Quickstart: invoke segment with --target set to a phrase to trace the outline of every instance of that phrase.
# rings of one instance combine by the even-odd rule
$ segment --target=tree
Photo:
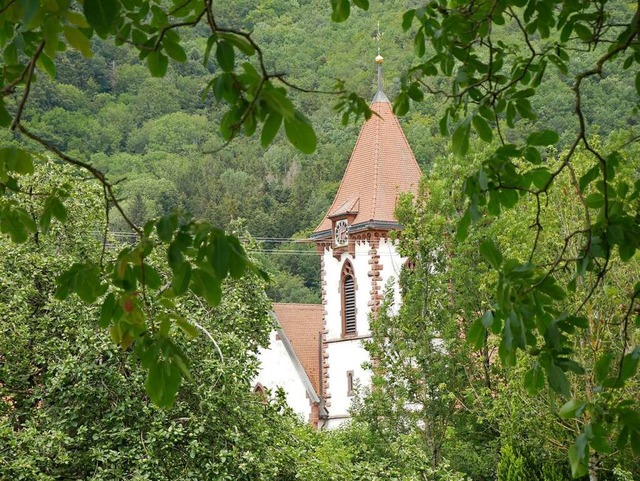
[[[55,60],[60,49],[73,48],[86,57],[92,57],[91,37],[113,38],[117,44],[128,43],[137,48],[153,76],[165,76],[170,57],[180,62],[187,59],[177,32],[179,28],[205,25],[211,30],[205,53],[206,65],[213,49],[220,71],[209,84],[218,99],[226,101],[231,107],[221,120],[221,130],[224,140],[228,141],[244,129],[248,135],[254,132],[258,122],[265,122],[262,137],[263,145],[269,144],[282,125],[292,143],[305,152],[314,151],[316,139],[307,119],[296,110],[283,89],[275,86],[274,82],[289,84],[282,75],[268,72],[260,49],[248,33],[220,26],[210,1],[178,2],[162,6],[141,1],[129,2],[91,0],[84,2],[26,2],[9,0],[1,3],[0,14],[5,34],[0,41],[5,61],[1,82],[3,97],[0,106],[0,125],[20,134],[27,144],[15,144],[0,150],[0,230],[15,242],[24,244],[31,235],[47,234],[53,219],[65,223],[68,215],[65,189],[38,190],[36,195],[48,197],[40,209],[27,210],[20,199],[34,195],[29,183],[34,171],[34,160],[42,156],[34,145],[53,153],[64,162],[87,172],[101,184],[106,211],[113,207],[139,239],[135,246],[123,248],[116,260],[108,262],[102,254],[99,259],[76,263],[58,278],[57,296],[63,299],[74,293],[90,304],[102,298],[101,325],[110,328],[111,336],[124,350],[132,344],[151,358],[144,362],[148,370],[147,391],[156,404],[167,406],[172,404],[182,376],[188,376],[185,361],[163,354],[151,297],[162,297],[169,309],[177,310],[175,296],[184,295],[189,288],[213,306],[219,304],[222,294],[221,282],[229,275],[237,279],[247,272],[262,273],[247,257],[237,238],[207,224],[182,221],[176,211],[138,227],[127,215],[115,195],[113,182],[92,165],[63,151],[61,142],[50,142],[32,131],[23,118],[37,69],[54,78],[56,71]],[[147,262],[155,251],[162,251],[172,271],[166,275]],[[258,70],[248,61],[242,65],[242,74],[236,72],[236,52],[243,57],[256,58]],[[167,322],[178,322],[176,313]],[[84,126],[80,124],[73,135],[77,135]],[[102,245],[108,245],[106,234]]]
[[[109,480],[118,479],[157,480],[182,479],[196,480],[221,478],[255,480],[294,479],[294,474],[312,470],[306,453],[321,442],[314,433],[295,418],[278,393],[267,393],[267,400],[252,393],[252,383],[258,368],[257,351],[267,344],[272,322],[267,313],[270,304],[256,275],[224,282],[224,300],[214,309],[193,295],[184,296],[176,310],[166,308],[166,298],[152,301],[158,334],[163,340],[163,350],[188,359],[189,369],[198,374],[198,381],[185,383],[170,410],[157,408],[144,393],[144,385],[149,383],[128,352],[111,342],[96,329],[101,310],[74,297],[62,303],[55,298],[57,276],[79,258],[98,259],[103,254],[98,230],[105,224],[99,187],[79,180],[75,169],[50,162],[37,168],[30,181],[40,188],[59,189],[68,184],[67,207],[78,213],[64,225],[52,224],[48,232],[21,244],[0,243],[0,470],[0,479],[32,480],[73,479]],[[36,198],[26,205],[28,210],[41,208],[47,198]],[[152,395],[164,384],[156,382],[149,387]],[[341,451],[337,445],[329,449],[328,458]],[[168,318],[176,313],[181,315],[172,326]],[[196,329],[207,333],[195,339]],[[183,348],[179,349],[170,340],[177,339]],[[337,467],[328,465],[321,470],[327,472]],[[147,262],[159,262],[153,254]]]

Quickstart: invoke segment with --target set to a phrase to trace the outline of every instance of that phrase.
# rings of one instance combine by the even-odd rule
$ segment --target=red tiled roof
[[[319,357],[320,353],[319,338],[323,325],[323,306],[319,304],[304,304],[274,303],[273,308],[274,312],[315,390],[319,395],[320,386]]]
[[[371,221],[396,222],[394,213],[399,193],[417,193],[419,181],[422,174],[397,118],[393,113],[391,104],[387,101],[375,101],[371,106],[374,113],[361,130],[337,193],[327,214],[313,233],[317,233],[332,229],[331,216],[347,213],[348,208],[357,208],[357,213],[350,225]]]

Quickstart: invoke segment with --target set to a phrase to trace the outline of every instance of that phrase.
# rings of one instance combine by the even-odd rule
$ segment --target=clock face
[[[336,221],[334,231],[334,241],[336,246],[346,246],[348,243],[348,233],[347,235],[348,224],[346,219]]]

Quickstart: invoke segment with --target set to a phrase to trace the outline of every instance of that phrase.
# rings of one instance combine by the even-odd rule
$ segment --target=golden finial
[[[378,21],[377,32],[374,38],[378,43],[378,54],[375,58],[375,62],[377,63],[377,84],[378,90],[374,98],[374,102],[389,102],[386,96],[382,90],[382,64],[384,60],[381,54],[380,49],[380,43],[382,36],[382,34],[380,30],[380,26]]]

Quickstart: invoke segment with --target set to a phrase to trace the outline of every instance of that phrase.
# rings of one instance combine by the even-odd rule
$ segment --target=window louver
[[[356,320],[355,297],[355,286],[353,277],[349,276],[345,276],[344,281],[344,305],[345,327],[345,334],[356,334]]]

